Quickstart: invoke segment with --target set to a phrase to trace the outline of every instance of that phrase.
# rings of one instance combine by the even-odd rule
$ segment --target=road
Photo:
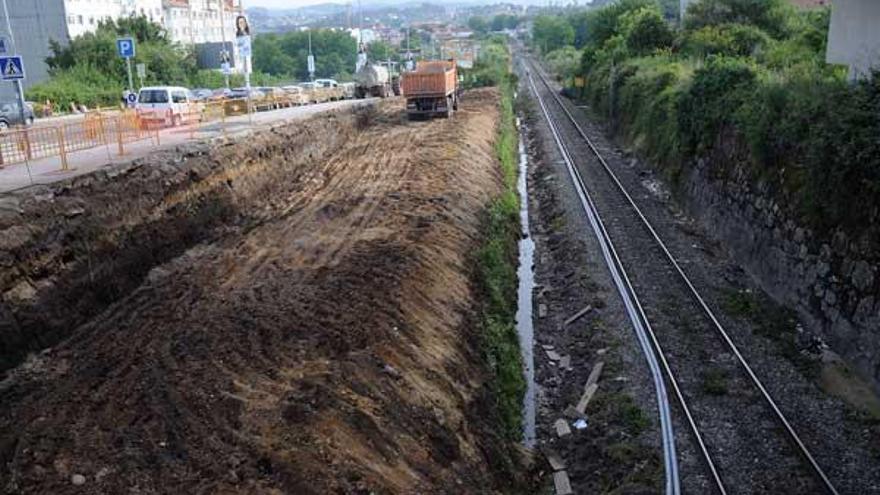
[[[160,131],[160,144],[147,140],[126,145],[124,155],[119,155],[115,144],[108,145],[68,154],[69,171],[62,171],[60,157],[52,157],[30,161],[29,163],[12,164],[0,168],[0,194],[16,190],[33,185],[51,183],[92,172],[101,168],[143,157],[160,150],[171,148],[192,141],[212,139],[226,135],[236,135],[292,121],[304,119],[318,113],[373,103],[372,99],[329,102],[306,106],[288,108],[228,118],[224,123],[216,122],[202,125],[195,131],[189,127],[171,128]],[[70,116],[63,119],[74,119],[79,116]]]

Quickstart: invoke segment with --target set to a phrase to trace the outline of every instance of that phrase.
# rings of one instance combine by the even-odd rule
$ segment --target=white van
[[[201,118],[203,104],[196,101],[194,96],[186,87],[158,86],[156,87],[145,87],[140,90],[136,106],[136,111],[139,117],[146,122],[174,126],[178,126],[185,123],[198,122]]]

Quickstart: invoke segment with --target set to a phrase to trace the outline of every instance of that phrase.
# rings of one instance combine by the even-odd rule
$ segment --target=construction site
[[[449,487],[495,491],[513,484],[516,460],[497,432],[478,344],[478,302],[473,283],[473,252],[479,245],[483,211],[503,187],[494,148],[499,92],[489,89],[468,92],[457,118],[408,123],[401,99],[317,115],[294,125],[265,126],[248,135],[188,144],[72,179],[9,193],[0,198],[0,291],[3,295],[0,331],[4,377],[0,389],[0,486],[7,493],[449,493]]]

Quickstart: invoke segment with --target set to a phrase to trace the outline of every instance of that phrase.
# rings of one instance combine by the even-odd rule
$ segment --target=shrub
[[[777,38],[783,37],[788,30],[790,17],[792,17],[792,8],[782,0],[700,0],[689,5],[684,19],[685,29],[694,30],[709,26],[734,23],[754,26]]]
[[[706,153],[721,135],[732,124],[734,113],[747,99],[756,82],[756,69],[741,59],[717,56],[710,56],[705,65],[695,71],[691,85],[681,96],[678,111],[678,123],[681,135],[683,151],[692,156],[699,156]]]
[[[681,44],[682,51],[689,55],[702,58],[711,55],[724,55],[733,57],[740,56],[751,56],[770,43],[770,39],[767,34],[758,28],[741,24],[722,24],[715,26],[705,26],[696,30],[688,32],[684,35]]]
[[[629,61],[627,65],[633,73],[625,81],[619,91],[619,114],[630,141],[641,151],[674,174],[680,166],[681,158],[681,149],[678,125],[678,110],[679,100],[690,82],[693,70],[690,66],[669,57],[648,57]]]
[[[103,73],[92,67],[84,65],[79,65],[66,70],[57,71],[50,79],[37,84],[26,90],[27,99],[43,104],[47,99],[58,109],[65,111],[69,109],[71,103],[84,104],[90,107],[118,105],[121,101],[122,93],[122,86],[115,81],[107,78]]]
[[[573,46],[567,46],[549,53],[546,58],[548,64],[553,72],[563,81],[570,81],[573,76],[577,73],[581,58],[581,54]]]

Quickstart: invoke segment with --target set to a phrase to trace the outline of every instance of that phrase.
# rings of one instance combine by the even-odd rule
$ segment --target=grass
[[[484,242],[478,253],[479,277],[484,293],[484,304],[481,324],[483,352],[491,375],[491,386],[498,413],[501,419],[502,433],[511,440],[520,440],[522,435],[522,399],[526,389],[521,355],[515,321],[517,294],[517,243],[520,235],[519,214],[519,202],[516,189],[518,171],[517,140],[513,100],[514,84],[512,78],[504,78],[501,84],[501,117],[495,151],[501,167],[504,179],[504,192],[492,202],[488,210]]]
[[[723,308],[729,316],[749,321],[753,325],[754,333],[771,341],[775,344],[778,353],[792,363],[805,376],[815,378],[819,371],[817,364],[802,354],[797,344],[796,324],[797,320],[794,311],[780,306],[774,303],[767,297],[760,297],[751,291],[729,289],[723,293],[721,303]]]

